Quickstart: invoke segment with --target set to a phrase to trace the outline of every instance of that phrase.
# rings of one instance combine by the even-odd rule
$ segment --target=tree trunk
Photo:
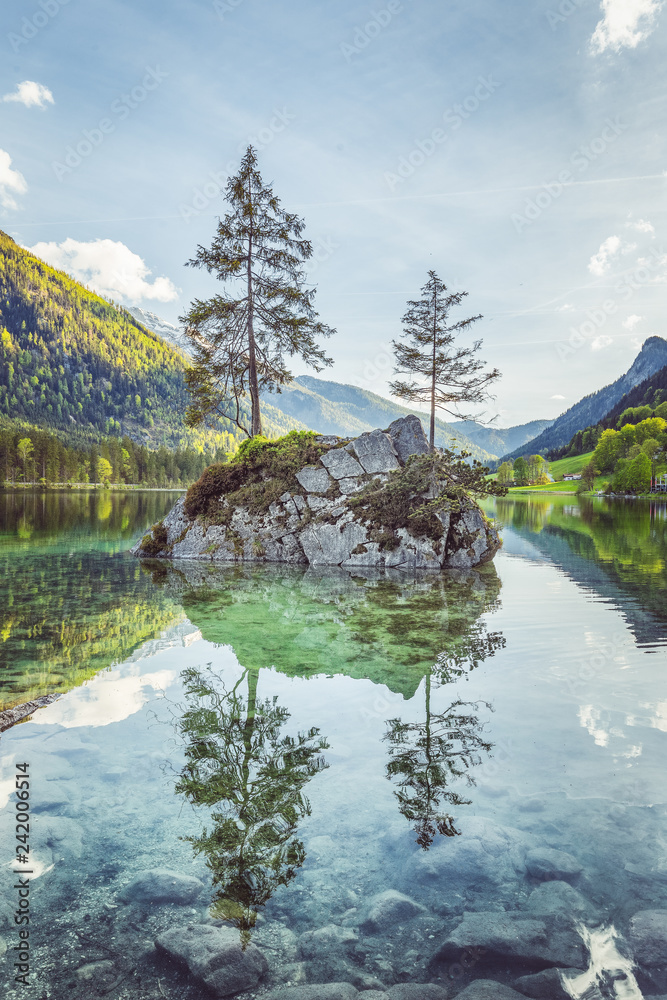
[[[432,363],[431,396],[430,428],[429,437],[429,449],[432,454],[435,449],[435,403],[436,381],[436,351],[437,329],[437,293],[434,291],[433,310],[433,340]]]
[[[248,373],[251,402],[251,437],[257,436],[262,434],[259,394],[257,375],[254,330],[254,307],[252,289],[252,253],[253,249],[252,228],[252,217],[251,215],[250,232],[248,243],[247,280],[248,312],[248,339],[249,369]],[[248,196],[250,202],[251,194],[249,187]]]

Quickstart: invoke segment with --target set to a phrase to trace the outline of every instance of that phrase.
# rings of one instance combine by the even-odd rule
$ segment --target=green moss
[[[371,540],[380,542],[380,549],[395,549],[400,543],[394,532],[399,528],[404,528],[415,537],[425,536],[435,541],[440,540],[444,533],[443,527],[434,510],[425,505],[424,495],[440,484],[434,483],[434,467],[430,456],[412,456],[405,467],[391,472],[386,483],[374,478],[361,492],[348,498],[349,506],[363,516],[371,525]],[[376,538],[373,534],[373,530],[380,533]],[[446,500],[439,505],[444,508]]]
[[[140,544],[140,548],[143,553],[148,556],[155,556],[172,548],[167,544],[168,534],[167,530],[161,520],[152,526],[151,532],[144,537]]]
[[[184,509],[189,519],[204,518],[208,524],[229,524],[235,507],[244,506],[253,514],[260,515],[267,513],[270,506],[285,492],[296,493],[302,491],[295,474],[306,465],[315,464],[328,447],[316,441],[314,432],[293,431],[282,438],[272,441],[259,437],[245,440],[230,463],[210,466],[186,494]],[[227,501],[227,505],[221,503],[222,497]]]
[[[352,550],[351,555],[358,554],[364,554],[368,552],[368,548],[365,544],[360,543]]]

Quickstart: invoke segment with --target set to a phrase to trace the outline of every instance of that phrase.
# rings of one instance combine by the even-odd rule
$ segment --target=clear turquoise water
[[[667,908],[666,750],[667,674],[665,670],[667,521],[665,507],[542,499],[498,502],[505,547],[481,572],[427,577],[155,563],[140,566],[122,551],[169,507],[174,495],[113,498],[111,514],[68,496],[26,532],[26,517],[8,500],[0,551],[19,636],[2,666],[7,702],[23,691],[64,690],[61,699],[0,737],[0,838],[13,856],[14,763],[28,760],[32,777],[32,962],[35,997],[210,997],[193,973],[155,949],[154,939],[172,927],[224,921],[265,952],[270,970],[245,996],[258,996],[281,983],[342,981],[383,990],[398,982],[440,982],[453,996],[480,977],[511,985],[546,961],[462,949],[433,961],[468,913],[509,914],[510,919],[535,916],[533,892],[543,883],[526,866],[526,852],[549,847],[568,853],[582,869],[567,877],[586,902],[582,923],[595,936],[611,926],[624,938],[637,911]],[[186,903],[140,901],[122,891],[137,874],[157,868],[195,876],[204,884],[199,897]],[[639,963],[621,989],[607,966],[590,997],[647,997],[667,992],[664,966]],[[394,889],[424,908],[410,916],[367,922],[373,896]],[[0,910],[0,933],[11,950],[17,937],[8,909]],[[572,912],[548,918],[547,939],[568,927]],[[10,964],[4,959],[5,995],[14,996]],[[4,868],[3,898],[13,901],[10,869]],[[78,623],[65,644],[56,641],[73,616]]]

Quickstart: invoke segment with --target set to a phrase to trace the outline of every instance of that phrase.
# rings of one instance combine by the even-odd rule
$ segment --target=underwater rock
[[[461,992],[456,995],[456,1000],[524,1000],[523,996],[512,989],[497,982],[490,980],[476,980]]]
[[[641,910],[631,918],[629,925],[629,939],[635,955],[639,962],[649,967],[667,965],[667,910],[663,909]]]
[[[561,976],[561,971],[572,976],[581,975],[583,970],[577,969],[563,969],[551,968],[535,974],[521,977],[517,979],[514,985],[522,994],[535,1000],[570,1000],[570,994],[566,992],[562,985]]]
[[[428,983],[424,984],[412,983],[402,983],[392,986],[386,993],[388,1000],[447,1000],[449,995],[447,989],[443,986],[436,984]]]
[[[496,959],[506,960],[511,959],[537,969],[551,966],[578,967],[584,963],[583,947],[580,937],[574,931],[559,929],[552,922],[527,917],[523,914],[492,912],[465,912],[460,924],[451,932],[433,958],[431,964],[437,966],[447,961],[457,961],[463,951],[467,949],[483,949],[483,961],[487,963]]]
[[[585,913],[593,909],[585,898],[568,883],[560,880],[551,880],[544,883],[533,890],[526,904],[526,909],[537,915],[567,918],[570,922]]]
[[[300,957],[306,959],[316,958],[325,952],[352,944],[358,940],[356,932],[350,928],[346,928],[331,924],[319,928],[313,931],[307,931],[299,937],[298,949]]]
[[[353,1000],[359,995],[357,989],[349,983],[341,982],[334,983],[312,984],[278,988],[265,995],[261,1000]]]
[[[529,851],[526,857],[526,865],[528,872],[532,877],[543,880],[567,880],[572,879],[579,875],[583,869],[581,865],[573,856],[565,852],[549,848],[542,848]]]
[[[360,919],[360,927],[363,932],[373,934],[391,930],[395,924],[402,923],[426,911],[425,907],[415,902],[407,896],[395,890],[387,890],[371,897]]]
[[[123,902],[155,904],[164,903],[172,903],[182,905],[192,904],[197,898],[204,887],[203,883],[199,879],[164,868],[156,868],[139,873],[132,881],[123,887],[117,895]]]
[[[260,950],[251,942],[243,950],[238,930],[227,927],[218,927],[202,924],[191,924],[175,927],[156,938],[156,946],[174,959],[186,965],[192,974],[204,983],[216,997],[225,997],[254,988],[268,971],[268,962]]]
[[[323,452],[330,439],[308,437],[293,446],[301,449],[284,468],[268,444],[256,450],[254,462],[212,466],[131,551],[143,558],[206,559],[216,562],[263,562],[408,570],[469,569],[493,558],[500,545],[499,535],[470,496],[459,500],[456,487],[442,510],[433,511],[423,506],[446,486],[447,474],[438,486],[433,485],[431,466],[422,461],[429,448],[420,420],[412,415],[393,422],[387,432],[378,429]],[[403,468],[412,455],[422,463]],[[305,464],[296,472],[302,455]]]

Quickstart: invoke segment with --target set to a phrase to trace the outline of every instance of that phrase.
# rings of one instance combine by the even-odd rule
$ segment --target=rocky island
[[[466,489],[463,461],[457,460],[443,477],[443,462],[431,454],[421,423],[415,415],[396,419],[386,430],[377,429],[352,439],[295,431],[276,441],[249,439],[230,463],[211,466],[166,515],[132,550],[136,556],[176,559],[207,559],[217,562],[268,562],[328,566],[412,569],[468,569],[491,559],[501,544],[497,533]]]

